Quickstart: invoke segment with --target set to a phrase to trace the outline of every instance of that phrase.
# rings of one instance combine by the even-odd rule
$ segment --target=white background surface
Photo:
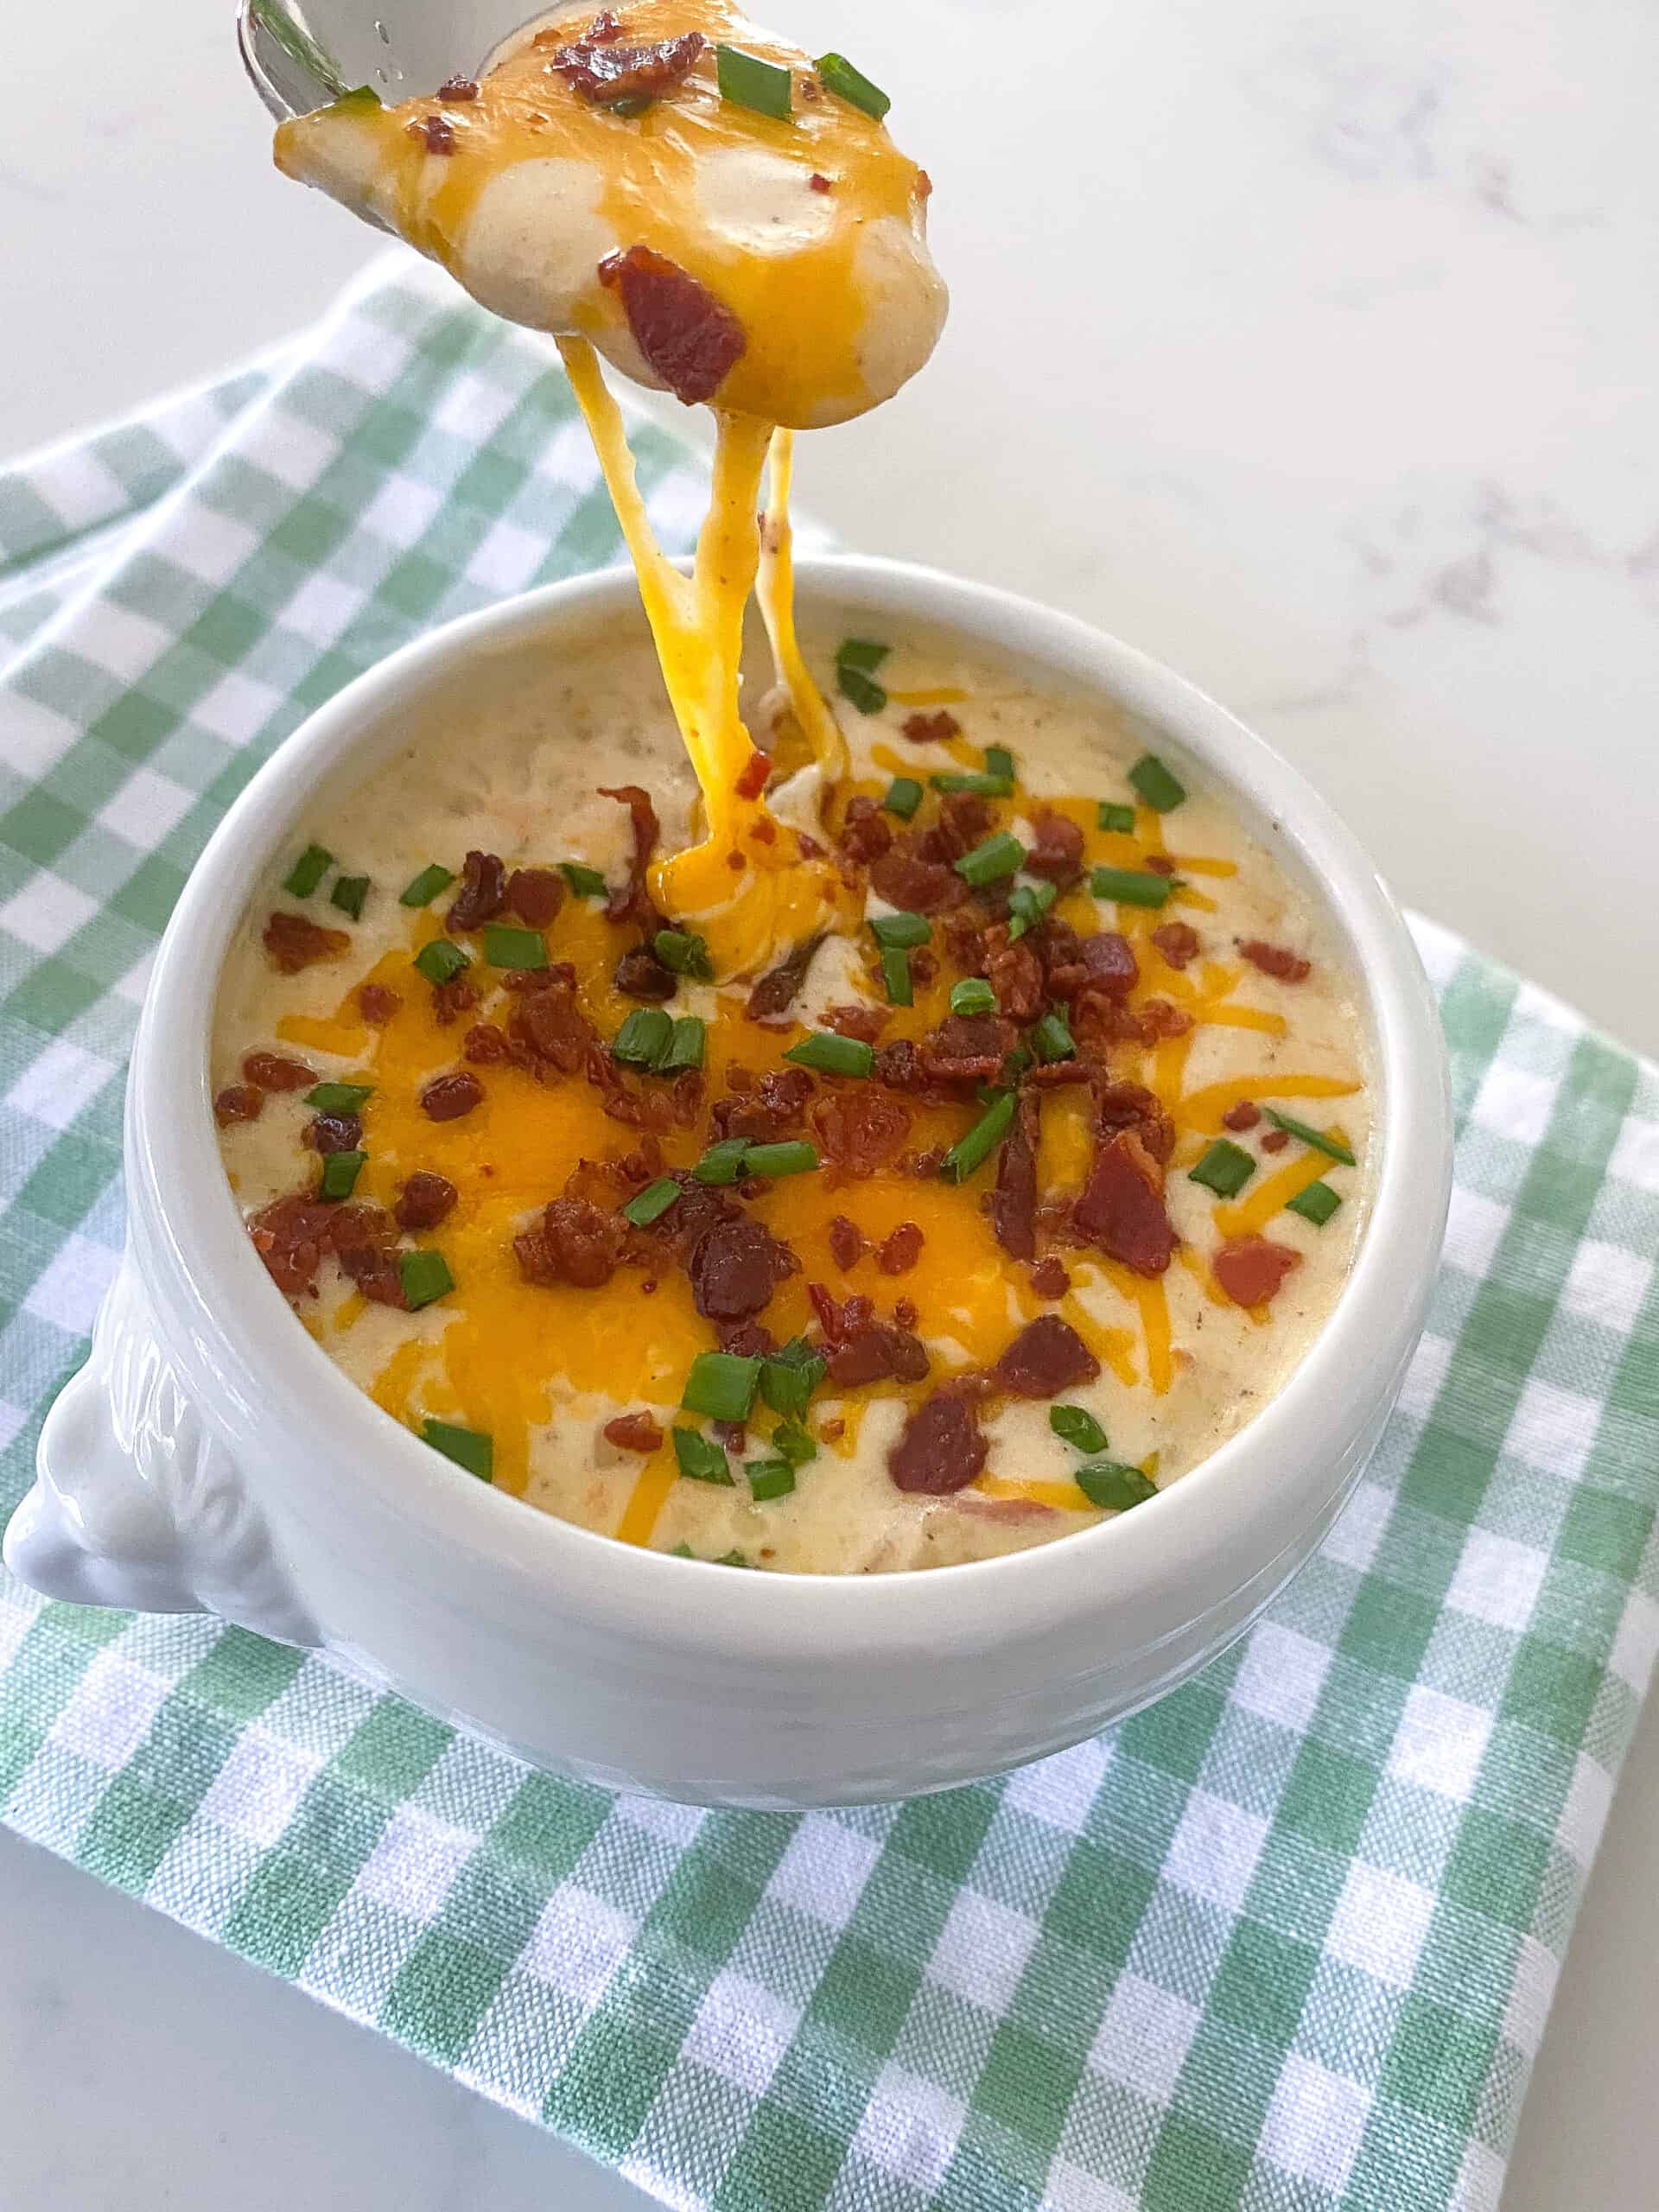
[[[770,0],[761,12],[815,48],[833,41],[899,93],[899,135],[934,175],[934,245],[956,295],[951,326],[926,377],[880,416],[805,444],[799,497],[855,543],[980,575],[1071,608],[1179,664],[1264,731],[1346,812],[1402,894],[1572,999],[1631,1042],[1658,1051],[1659,290],[1657,287],[1659,16],[1643,0],[1046,0],[1040,8],[969,0]],[[370,2212],[601,2212],[643,2200],[389,2046],[10,1838],[0,1840],[0,2124],[6,2205],[62,2212],[275,2212],[308,2203]],[[289,334],[379,242],[270,171],[263,115],[238,75],[227,0],[89,0],[52,12],[7,0],[1,22],[0,455],[74,431]],[[1650,1842],[1659,1817],[1659,1726],[1651,1720],[1628,1766],[1529,2101],[1504,2212],[1650,2206],[1659,2164],[1650,2020],[1659,1924]]]

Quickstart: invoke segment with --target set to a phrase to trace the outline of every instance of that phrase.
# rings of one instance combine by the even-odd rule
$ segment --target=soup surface
[[[401,751],[360,788],[321,801],[251,899],[222,979],[212,1068],[224,1160],[257,1249],[318,1344],[385,1410],[473,1471],[543,1509],[627,1541],[753,1567],[842,1573],[952,1564],[1045,1541],[1141,1502],[1205,1459],[1281,1387],[1338,1297],[1363,1224],[1372,1137],[1363,1019],[1323,916],[1157,734],[941,636],[809,637],[807,660],[838,697],[849,774],[830,796],[783,691],[753,713],[756,860],[827,870],[840,888],[829,921],[764,975],[716,983],[697,931],[652,906],[648,861],[690,842],[702,802],[643,627],[629,623],[556,653],[515,654],[428,701]]]

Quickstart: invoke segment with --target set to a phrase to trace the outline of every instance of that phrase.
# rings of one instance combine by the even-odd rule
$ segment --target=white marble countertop
[[[956,295],[951,327],[924,381],[877,417],[807,443],[799,496],[859,545],[975,572],[1069,607],[1177,664],[1262,728],[1348,814],[1401,893],[1571,999],[1627,1040],[1659,1052],[1659,787],[1653,715],[1659,684],[1658,142],[1651,124],[1659,20],[1644,1],[1277,0],[1227,11],[1205,0],[1053,0],[1039,10],[963,0],[770,0],[762,12],[814,45],[832,39],[900,93],[904,141],[934,174],[934,241]],[[9,1934],[0,1979],[0,2110],[10,2201],[63,2212],[273,2212],[309,2202],[372,2212],[639,2206],[635,2194],[389,2046],[10,1838],[0,1841]],[[57,17],[14,7],[0,29],[8,125],[0,154],[0,269],[12,320],[0,365],[0,453],[16,453],[232,363],[312,317],[376,242],[269,171],[263,118],[236,65],[230,0],[177,0],[136,16],[125,0],[86,0]],[[1627,1768],[1527,2107],[1504,2212],[1650,2205],[1659,2152],[1648,2018],[1659,1916],[1644,1845],[1659,1815],[1659,1724],[1650,1722]]]

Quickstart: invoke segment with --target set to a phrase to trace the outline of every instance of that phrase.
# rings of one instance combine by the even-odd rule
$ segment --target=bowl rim
[[[731,1651],[865,1649],[939,1649],[983,1626],[1018,1637],[1138,1592],[1176,1601],[1199,1554],[1248,1580],[1327,1505],[1378,1407],[1390,1399],[1417,1337],[1439,1251],[1451,1179],[1451,1118],[1446,1054],[1432,992],[1400,912],[1354,836],[1300,774],[1218,703],[1160,662],[1075,618],[999,588],[904,562],[830,554],[800,560],[796,578],[804,610],[817,599],[969,632],[991,650],[1016,653],[1151,721],[1274,826],[1316,885],[1370,1004],[1380,1154],[1366,1230],[1336,1307],[1275,1397],[1213,1453],[1134,1513],[1027,1549],[953,1567],[870,1575],[727,1573],[718,1609],[706,1610],[713,1564],[626,1545],[478,1484],[387,1414],[295,1323],[248,1240],[228,1181],[200,1172],[204,1152],[218,1160],[207,1053],[223,954],[255,880],[338,758],[406,701],[470,657],[639,607],[632,570],[621,567],[555,582],[455,620],[404,645],[348,683],[283,741],[226,814],[187,881],[156,957],[134,1052],[126,1132],[137,1243],[167,1281],[156,1306],[168,1347],[206,1405],[232,1404],[243,1436],[276,1423],[290,1436],[321,1434],[378,1503],[459,1560],[576,1599],[586,1618],[625,1631],[647,1612],[652,1625]]]

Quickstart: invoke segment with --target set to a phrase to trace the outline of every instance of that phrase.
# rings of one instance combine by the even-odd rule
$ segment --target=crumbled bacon
[[[607,256],[597,267],[601,283],[619,289],[629,328],[650,370],[685,404],[709,400],[747,348],[747,337],[742,324],[727,305],[691,275],[647,245],[637,245]]]
[[[962,904],[968,888],[950,867],[931,862],[896,849],[876,860],[870,869],[870,885],[880,898],[897,909],[931,915]]]
[[[1076,1229],[1084,1237],[1136,1273],[1152,1277],[1167,1269],[1176,1239],[1165,1208],[1163,1168],[1133,1128],[1123,1128],[1100,1144],[1087,1181],[1072,1211]]]
[[[1173,1147],[1175,1133],[1173,1121],[1153,1092],[1140,1084],[1122,1081],[1107,1081],[1102,1084],[1096,1095],[1094,1126],[1097,1134],[1107,1137],[1121,1130],[1132,1130],[1155,1162],[1166,1164]]]
[[[1065,948],[1068,957],[1049,968],[1048,987],[1055,995],[1067,1000],[1095,995],[1119,1001],[1126,998],[1139,978],[1139,966],[1128,941],[1118,931],[1102,930]]]
[[[455,104],[464,104],[477,100],[480,96],[480,86],[476,80],[457,75],[447,79],[438,89],[437,98],[444,101]]]
[[[428,1171],[416,1171],[404,1182],[393,1213],[399,1227],[408,1232],[421,1232],[436,1226],[454,1208],[459,1195],[455,1185],[442,1175]]]
[[[808,180],[809,188],[817,193],[826,194],[832,190],[831,179],[818,172],[812,172]]]
[[[365,1021],[373,1027],[385,1027],[401,1008],[403,1002],[401,995],[386,986],[372,982],[360,986],[358,995],[359,1010]]]
[[[827,1233],[830,1250],[837,1266],[844,1272],[849,1271],[861,1261],[869,1250],[868,1241],[856,1225],[845,1216],[838,1214],[830,1219]]]
[[[1065,888],[1082,875],[1084,840],[1083,830],[1068,817],[1052,809],[1036,808],[1030,817],[1036,836],[1025,862],[1026,870]]]
[[[925,1079],[923,1074],[919,1053],[914,1043],[907,1039],[900,1039],[879,1047],[874,1055],[873,1071],[875,1080],[887,1088],[897,1090],[918,1090],[924,1087]]]
[[[895,1276],[906,1273],[915,1265],[925,1243],[924,1232],[917,1224],[907,1221],[897,1224],[877,1249],[877,1266],[882,1274]],[[911,1318],[904,1325],[914,1326],[914,1313],[912,1308]],[[895,1319],[901,1318],[895,1307]]]
[[[999,1387],[1022,1396],[1037,1399],[1053,1398],[1060,1392],[1095,1380],[1101,1371],[1098,1361],[1072,1326],[1056,1314],[1042,1314],[1026,1325],[1002,1352],[993,1372]]]
[[[564,903],[565,884],[556,870],[540,868],[516,868],[506,881],[505,906],[527,925],[537,930],[547,927],[556,918]]]
[[[698,1312],[709,1319],[747,1319],[763,1309],[779,1284],[799,1268],[795,1255],[759,1221],[742,1217],[718,1222],[701,1236],[686,1262]]]
[[[540,987],[522,991],[509,1019],[509,1034],[515,1058],[540,1081],[550,1081],[554,1074],[574,1075],[588,1065],[591,1048],[597,1044],[597,1033],[581,1007],[574,983],[563,980],[557,969],[537,971],[544,979]]]
[[[289,1092],[306,1088],[318,1081],[315,1073],[308,1065],[269,1052],[255,1051],[245,1055],[240,1068],[245,1082],[263,1091]]]
[[[650,944],[640,944],[621,955],[613,976],[613,987],[620,995],[650,1002],[664,1002],[674,997],[678,987],[678,978],[658,959]]]
[[[451,931],[473,931],[498,918],[506,905],[506,878],[505,864],[498,855],[473,849],[465,856],[460,889],[448,911],[447,922]]]
[[[776,1341],[772,1333],[764,1325],[753,1320],[722,1324],[718,1331],[721,1350],[739,1357],[768,1357],[776,1351]]]
[[[499,1065],[512,1058],[512,1046],[505,1032],[493,1023],[481,1022],[469,1028],[463,1041],[462,1057],[472,1065]]]
[[[302,916],[282,909],[271,912],[264,928],[262,942],[272,963],[281,973],[292,976],[317,963],[338,957],[351,946],[350,933],[325,927]]]
[[[602,1433],[607,1440],[623,1450],[645,1455],[655,1452],[664,1441],[663,1431],[649,1415],[642,1411],[617,1415],[604,1425]]]
[[[1145,855],[1144,865],[1147,872],[1166,878],[1173,877],[1175,871],[1175,862],[1166,855],[1150,852]]]
[[[1312,961],[1286,948],[1259,939],[1238,941],[1238,949],[1244,957],[1262,972],[1278,980],[1294,983],[1304,980],[1312,970]]]
[[[940,931],[946,954],[966,976],[985,976],[988,960],[986,935],[977,914],[964,908],[944,915]]]
[[[579,1197],[563,1197],[549,1203],[537,1225],[514,1237],[514,1248],[524,1280],[543,1287],[563,1282],[587,1289],[598,1289],[607,1284],[624,1255],[628,1228],[621,1217]]]
[[[798,942],[778,964],[758,979],[750,990],[746,1009],[748,1018],[757,1020],[773,1020],[784,1015],[799,991],[825,933],[820,931]]]
[[[1276,1154],[1285,1149],[1289,1142],[1289,1133],[1281,1129],[1274,1129],[1262,1138],[1261,1146],[1263,1153]]]
[[[322,1259],[335,1248],[336,1236],[343,1224],[350,1232],[350,1217],[362,1210],[320,1201],[309,1195],[290,1194],[274,1200],[252,1217],[248,1224],[250,1238],[280,1291],[292,1298],[312,1293]]]
[[[1012,1025],[994,1015],[970,1016],[949,1014],[934,1033],[923,1040],[920,1050],[923,1071],[929,1082],[945,1084],[989,1082],[1000,1074],[1004,1058],[1014,1045],[1015,1034]]]
[[[1186,1011],[1160,997],[1150,997],[1142,1001],[1136,1013],[1143,1039],[1147,1042],[1184,1035],[1193,1027],[1193,1018]]]
[[[825,1027],[844,1036],[873,1045],[878,1041],[889,1017],[887,1010],[873,1005],[837,1004],[828,1008],[823,1016]]]
[[[478,1002],[479,995],[476,988],[463,973],[443,983],[433,987],[431,1000],[434,1018],[440,1027],[450,1027],[465,1013],[470,1011]]]
[[[946,742],[962,734],[959,721],[947,711],[941,709],[930,713],[914,712],[906,716],[902,727],[904,735],[912,741],[918,743]]]
[[[942,797],[938,821],[918,841],[916,849],[919,857],[926,862],[952,864],[981,843],[990,832],[995,817],[987,801],[969,792],[950,792]]]
[[[966,1395],[948,1388],[931,1395],[912,1412],[888,1456],[889,1472],[895,1487],[906,1493],[942,1496],[964,1489],[983,1470],[988,1446],[978,1427],[974,1405]]]
[[[1160,925],[1152,931],[1151,941],[1166,963],[1178,970],[1185,969],[1200,950],[1200,941],[1195,930],[1187,923],[1177,921]]]
[[[928,1374],[930,1363],[925,1345],[911,1329],[873,1319],[827,1355],[827,1378],[842,1389],[865,1387],[882,1380],[919,1381]]]
[[[429,153],[436,156],[450,156],[455,149],[456,141],[454,125],[448,118],[436,112],[410,121],[406,127],[410,136],[423,142]]]
[[[610,30],[596,40],[589,29],[578,39],[554,48],[550,63],[582,98],[595,105],[611,105],[619,101],[655,99],[672,90],[687,76],[705,48],[705,38],[695,29],[671,39],[637,44],[618,42],[618,31]],[[601,16],[596,22],[603,26],[614,19]]]
[[[888,854],[893,844],[893,830],[876,799],[867,794],[855,795],[848,804],[840,838],[841,849],[852,861],[868,866]]]
[[[465,1069],[442,1074],[425,1084],[419,1096],[422,1110],[434,1122],[447,1122],[466,1116],[483,1101],[484,1090],[475,1076]]]
[[[816,1085],[809,1071],[791,1066],[772,1070],[757,1083],[736,1086],[736,1076],[748,1071],[734,1069],[728,1072],[737,1095],[715,1102],[710,1116],[712,1128],[720,1138],[746,1137],[755,1142],[776,1141],[798,1133]]]
[[[632,918],[653,927],[658,920],[647,892],[648,866],[660,836],[660,827],[649,794],[637,785],[619,787],[601,787],[599,796],[612,798],[629,810],[632,844],[626,880],[610,890],[606,908],[607,918],[614,922]]]
[[[406,1308],[407,1301],[402,1285],[399,1256],[395,1248],[392,1220],[378,1206],[361,1202],[337,1205],[331,1242],[341,1269],[362,1295],[372,1301],[398,1309]]]
[[[996,995],[999,1010],[1008,1020],[1022,1024],[1037,1019],[1046,1002],[1045,975],[1039,956],[1025,938],[1010,942],[1006,925],[995,925],[986,935],[988,977]]]
[[[1243,1100],[1230,1107],[1221,1117],[1223,1126],[1236,1133],[1244,1133],[1257,1126],[1262,1119],[1262,1109],[1253,1101]]]
[[[263,1110],[264,1095],[260,1089],[252,1085],[233,1085],[222,1090],[214,1098],[213,1109],[216,1121],[221,1127],[257,1120]]]
[[[1013,1258],[1029,1261],[1036,1255],[1037,1153],[1039,1138],[1039,1109],[1038,1094],[1021,1089],[1013,1122],[1000,1150],[995,1190],[989,1202],[990,1218],[996,1240]]]
[[[842,1173],[861,1179],[889,1165],[910,1135],[911,1114],[900,1100],[867,1083],[836,1090],[816,1100],[811,1111],[812,1125],[825,1159]]]
[[[1230,1298],[1243,1306],[1254,1306],[1268,1302],[1278,1294],[1287,1274],[1301,1262],[1301,1254],[1256,1235],[1224,1241],[1214,1257],[1212,1266],[1216,1279]]]
[[[361,1144],[361,1126],[357,1116],[344,1114],[320,1113],[313,1116],[302,1133],[302,1141],[307,1147],[323,1155],[357,1151]]]
[[[1058,1300],[1065,1296],[1071,1289],[1071,1278],[1063,1263],[1055,1257],[1045,1257],[1030,1268],[1029,1276],[1033,1289],[1038,1296],[1046,1300]]]
[[[769,754],[757,748],[752,752],[743,768],[734,780],[734,788],[739,797],[747,799],[758,798],[765,790],[771,773],[772,761]]]

